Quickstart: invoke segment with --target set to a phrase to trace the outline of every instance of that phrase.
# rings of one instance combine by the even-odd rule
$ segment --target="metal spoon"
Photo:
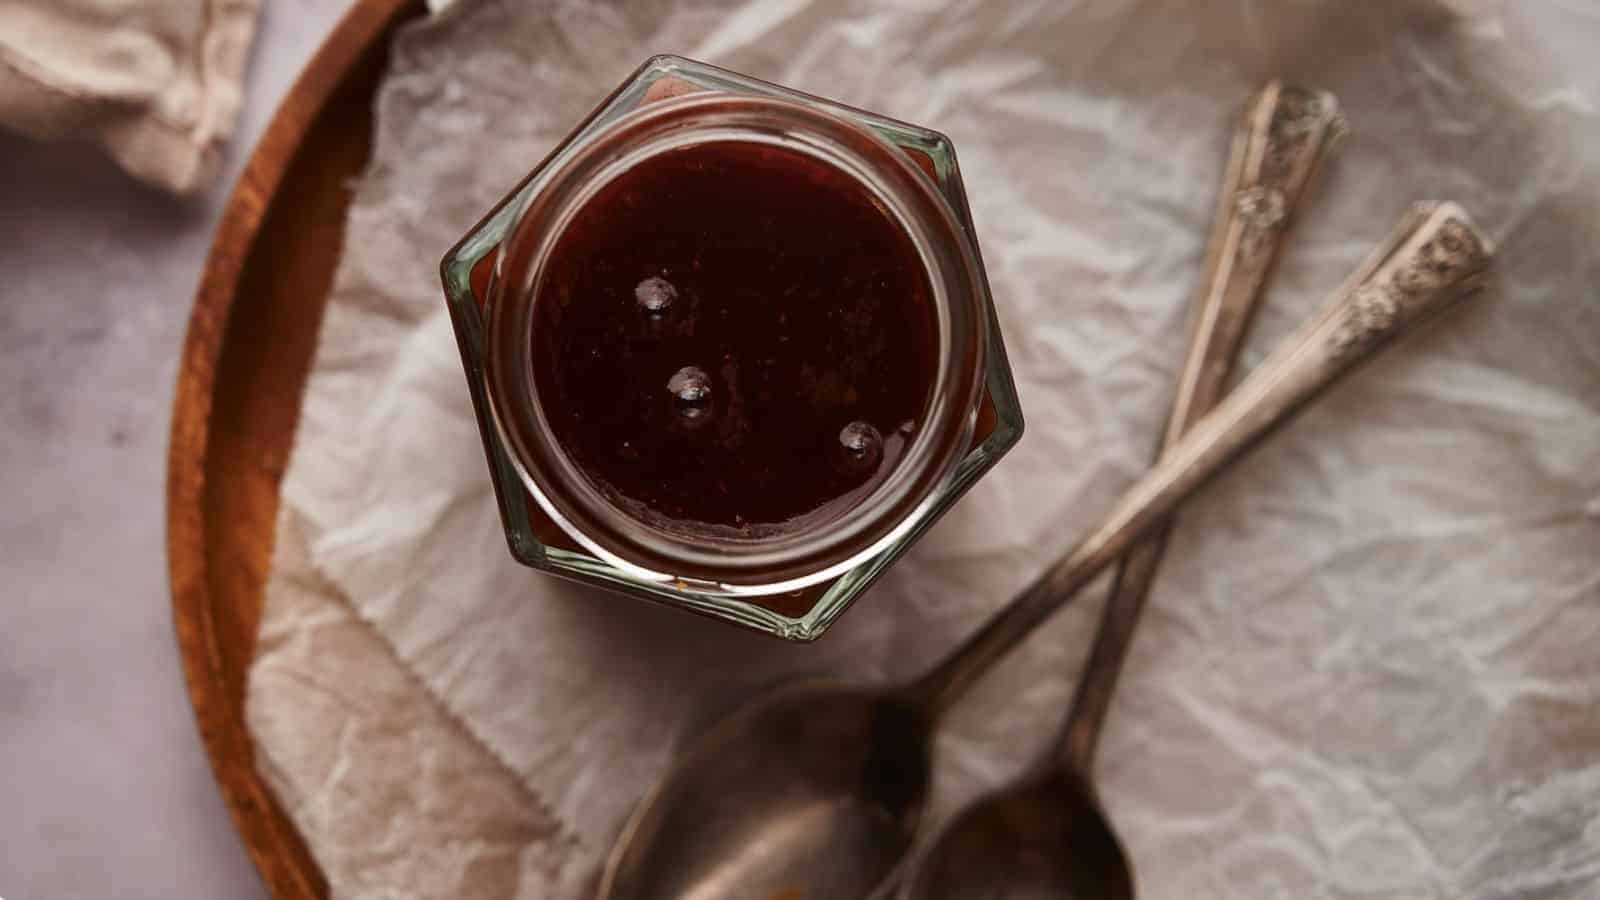
[[[1358,364],[1414,324],[1449,307],[1478,287],[1491,255],[1488,243],[1454,204],[1419,205],[1322,314],[1302,328],[1170,449],[1153,469],[1132,485],[1099,528],[1057,562],[932,671],[908,685],[888,687],[817,681],[782,688],[756,699],[694,740],[625,826],[601,880],[600,897],[771,900],[846,900],[866,896],[894,870],[915,835],[926,800],[934,721],[972,682],[1193,493]]]
[[[1173,523],[1171,518],[1121,559],[1090,655],[1064,726],[1050,748],[1018,781],[977,801],[952,820],[912,866],[900,898],[1133,897],[1131,869],[1092,787],[1092,762],[1100,730]],[[1195,300],[1188,347],[1157,456],[1221,399],[1228,375],[1294,213],[1308,195],[1313,174],[1345,129],[1333,95],[1271,83],[1246,108],[1236,134],[1220,207],[1214,223],[1204,287]]]

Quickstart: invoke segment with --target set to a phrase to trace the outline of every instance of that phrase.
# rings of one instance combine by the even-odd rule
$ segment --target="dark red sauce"
[[[635,513],[736,528],[786,523],[861,491],[890,470],[923,419],[935,373],[937,345],[928,278],[910,238],[862,185],[830,165],[792,150],[742,140],[677,149],[648,159],[604,186],[578,213],[556,244],[535,297],[535,388],[556,440],[590,481]]]

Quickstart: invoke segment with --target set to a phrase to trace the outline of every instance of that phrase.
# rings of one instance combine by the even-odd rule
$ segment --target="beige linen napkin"
[[[761,684],[803,671],[895,678],[925,666],[1093,522],[1146,461],[1169,391],[1233,110],[1274,74],[1337,91],[1356,130],[1288,255],[1244,366],[1316,308],[1415,198],[1459,199],[1501,242],[1503,287],[1360,374],[1193,504],[1170,551],[1103,742],[1103,794],[1149,897],[1592,897],[1600,863],[1600,569],[1600,307],[1600,147],[1594,115],[1540,76],[1514,19],[1489,8],[1459,19],[1433,4],[1247,0],[1162,2],[888,4],[846,0],[513,3],[480,0],[410,29],[398,42],[380,99],[373,161],[359,188],[291,463],[249,712],[262,765],[329,874],[336,897],[580,897],[623,816],[696,725]],[[1030,428],[1022,444],[817,645],[799,648],[522,570],[506,554],[435,269],[437,257],[646,54],[681,52],[941,129],[955,138]],[[976,691],[940,743],[937,815],[1014,771],[1058,721],[1098,604],[1086,601],[1063,615]]]
[[[241,84],[255,26],[259,0],[8,0],[0,5],[0,124],[40,138],[85,140],[99,144],[118,164],[135,176],[176,192],[193,191],[214,182],[220,171],[220,154],[234,126],[241,100]]]

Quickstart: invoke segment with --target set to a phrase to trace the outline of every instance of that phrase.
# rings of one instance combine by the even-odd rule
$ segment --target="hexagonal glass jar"
[[[953,145],[942,134],[684,58],[658,55],[639,68],[445,256],[440,269],[511,554],[529,567],[710,616],[796,642],[818,638],[883,572],[1021,437],[1023,421],[982,265]],[[505,309],[521,301],[506,286],[521,279],[527,265],[508,276],[525,254],[523,219],[537,214],[587,152],[643,119],[664,117],[639,110],[657,100],[710,91],[727,98],[775,98],[797,129],[812,126],[863,149],[862,165],[901,170],[938,209],[924,211],[951,224],[923,255],[944,253],[961,279],[957,286],[974,311],[967,332],[972,351],[962,357],[970,390],[955,397],[959,421],[943,430],[950,445],[913,497],[881,508],[868,541],[816,563],[810,570],[778,567],[785,574],[766,579],[748,570],[717,578],[715,546],[699,567],[678,571],[653,556],[648,563],[631,557],[565,504],[547,469],[542,474],[526,433],[539,427],[519,421],[502,372],[522,370],[495,359],[501,321],[516,318]],[[686,101],[677,105],[735,109],[740,104]]]

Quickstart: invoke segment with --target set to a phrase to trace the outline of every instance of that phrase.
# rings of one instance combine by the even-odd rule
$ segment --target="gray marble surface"
[[[178,356],[201,268],[230,185],[296,74],[344,9],[348,0],[267,0],[248,77],[246,99],[226,181],[200,197],[179,200],[137,184],[86,148],[36,145],[0,131],[0,346],[0,612],[0,896],[7,900],[265,898],[211,777],[185,692],[171,625],[165,554],[165,455]]]
[[[166,577],[164,522],[165,452],[177,358],[198,275],[227,191],[222,187],[185,202],[136,185],[86,149],[40,146],[0,133],[0,414],[0,897],[10,900],[73,898],[253,898],[265,896],[231,827],[195,731],[172,635]],[[297,71],[349,0],[268,0],[228,180],[232,180]],[[1524,7],[1555,59],[1592,104],[1600,97],[1600,0],[1530,0]]]

